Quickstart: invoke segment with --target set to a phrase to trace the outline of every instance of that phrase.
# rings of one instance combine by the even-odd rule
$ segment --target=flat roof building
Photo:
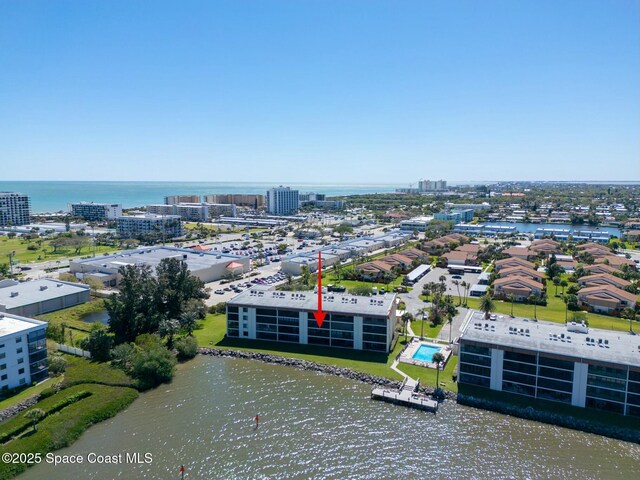
[[[266,291],[252,288],[241,293],[227,303],[227,337],[253,339],[373,351],[388,352],[391,346],[396,320],[395,293],[371,297],[332,293],[323,294],[323,310],[328,313],[321,327],[319,328],[312,312],[317,311],[317,294],[309,291],[299,292]]]
[[[120,204],[86,202],[80,202],[70,204],[70,209],[73,216],[80,217],[88,221],[98,221],[115,220],[117,217],[122,215],[122,205]]]
[[[494,321],[485,319],[482,312],[474,312],[459,340],[459,383],[461,388],[468,385],[544,400],[558,402],[625,415],[640,416],[640,337],[623,332],[595,329],[577,323],[562,324],[499,316]]]
[[[8,313],[0,313],[0,390],[6,390],[22,386],[27,386],[35,382],[40,382],[48,377],[48,369],[46,339],[47,322],[37,320]]]
[[[100,281],[107,286],[116,286],[119,280],[118,269],[123,266],[148,264],[154,271],[163,259],[170,258],[176,258],[185,262],[191,274],[199,278],[206,283],[221,279],[230,274],[235,275],[246,273],[250,270],[250,258],[219,253],[193,251],[189,249],[156,246],[119,254],[80,260],[70,260],[70,272],[81,278],[90,277]]]
[[[146,215],[126,216],[121,216],[117,217],[117,233],[120,237],[129,238],[148,235],[155,235],[164,238],[171,238],[178,237],[183,235],[183,229],[180,215],[166,215],[144,214]]]
[[[42,279],[25,282],[0,281],[0,312],[4,312],[22,316],[35,316],[69,307],[87,302],[90,298],[90,287],[87,285],[50,279]]]
[[[171,196],[164,196],[164,203],[168,205],[173,205],[181,203],[200,203],[201,199],[200,195],[175,195]]]
[[[299,204],[299,190],[293,190],[289,187],[280,186],[268,190],[266,194],[267,204],[267,212],[273,215],[293,215],[298,212]]]
[[[7,192],[0,192],[0,226],[16,226],[25,225],[30,222],[31,207],[30,202],[30,197],[21,193]]]

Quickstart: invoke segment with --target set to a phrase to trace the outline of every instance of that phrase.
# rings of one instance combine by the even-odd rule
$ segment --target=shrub
[[[370,295],[372,291],[371,287],[364,285],[357,285],[349,289],[349,293],[353,295],[362,296],[368,296]]]
[[[138,381],[139,388],[143,390],[151,388],[172,380],[174,374],[175,358],[171,352],[167,350],[163,345],[158,346],[152,346],[149,348],[140,348],[132,360],[131,376]]]
[[[94,328],[88,337],[81,342],[82,348],[89,351],[91,354],[92,359],[103,362],[109,360],[110,356],[110,351],[113,345],[113,336],[107,333],[104,329],[98,328]]]
[[[177,351],[177,356],[180,361],[188,360],[193,358],[197,355],[198,347],[197,341],[194,337],[189,336],[178,339],[175,343],[175,347]]]
[[[132,363],[134,357],[136,352],[135,348],[132,344],[124,343],[117,346],[111,350],[112,364],[117,367],[120,368],[126,372],[130,371]]]
[[[58,376],[65,372],[67,363],[65,359],[61,354],[53,354],[49,355],[48,360],[48,369],[50,374],[54,376]]]
[[[224,302],[220,302],[216,304],[209,307],[209,313],[212,314],[221,314],[226,313],[226,303]]]

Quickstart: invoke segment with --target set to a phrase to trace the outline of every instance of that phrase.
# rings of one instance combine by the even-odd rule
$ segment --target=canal
[[[244,360],[200,356],[180,367],[174,382],[141,395],[128,410],[109,420],[90,428],[73,446],[56,452],[63,455],[114,455],[134,452],[153,455],[152,463],[124,464],[38,465],[20,476],[21,480],[106,479],[126,478],[149,479],[180,479],[179,466],[185,466],[185,479],[408,479],[420,478],[493,479],[624,479],[637,478],[640,461],[640,445],[487,412],[446,402],[436,415],[369,400],[370,387],[364,384],[320,374]],[[260,426],[256,429],[254,423],[255,414],[260,414]]]

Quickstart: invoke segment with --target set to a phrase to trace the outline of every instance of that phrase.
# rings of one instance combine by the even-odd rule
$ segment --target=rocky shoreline
[[[491,411],[502,414],[577,430],[635,443],[640,443],[640,433],[638,430],[623,428],[611,425],[606,425],[564,415],[535,409],[531,407],[522,407],[504,402],[500,402],[476,397],[472,395],[462,394],[458,394],[458,403],[463,405]]]
[[[400,388],[401,382],[386,378],[355,371],[348,368],[333,366],[300,359],[283,357],[275,355],[256,352],[209,348],[199,348],[199,354],[220,357],[247,359],[275,365],[282,365],[308,371],[312,371],[345,378],[356,381],[362,382],[370,385],[381,386],[391,388]],[[444,398],[455,401],[457,396],[454,392],[444,391]],[[435,389],[431,387],[421,387],[420,391],[428,395],[432,395]]]
[[[39,394],[28,398],[16,404],[6,408],[0,411],[0,422],[5,420],[16,415],[22,411],[34,405],[38,402],[40,396]]]

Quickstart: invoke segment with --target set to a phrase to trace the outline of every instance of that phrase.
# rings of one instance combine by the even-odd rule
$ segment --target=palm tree
[[[568,284],[567,280],[564,280],[564,279],[560,281],[560,285],[562,288],[561,295],[564,295],[565,289],[568,285]]]
[[[34,408],[25,413],[24,418],[26,418],[32,422],[33,429],[34,433],[37,429],[37,423],[41,420],[46,416],[46,412],[39,408]]]
[[[432,360],[436,365],[436,391],[440,390],[439,385],[439,381],[440,363],[444,361],[445,359],[444,355],[440,352],[438,352],[433,354]]]
[[[466,295],[465,295],[467,284],[463,279],[460,283],[460,287],[461,286],[463,291],[462,304],[465,305],[466,305]]]
[[[493,299],[489,294],[485,294],[482,298],[480,302],[480,308],[485,314],[485,319],[489,317],[490,313],[494,308],[494,304]]]
[[[557,296],[557,291],[561,281],[561,277],[560,276],[557,276],[553,277],[552,281],[555,287],[555,296]]]
[[[511,315],[512,319],[514,317],[513,312],[515,298],[516,298],[514,294],[509,294],[509,296],[508,297],[511,303]]]
[[[469,292],[471,287],[471,283],[469,282],[468,281],[465,287],[466,291],[465,300],[465,306],[468,306],[468,302]]]
[[[562,297],[565,304],[565,323],[569,322],[568,321],[568,310],[569,296],[567,295],[563,295]]]
[[[174,336],[178,331],[180,327],[178,320],[172,319],[164,319],[160,322],[159,329],[159,333],[162,338],[167,337],[167,348],[172,351],[173,348],[173,342]]]
[[[528,298],[529,303],[532,303],[534,306],[534,319],[537,319],[537,306],[538,298],[534,295],[530,295]]]
[[[457,287],[458,295],[458,305],[462,304],[461,303],[460,288],[460,282],[457,280],[453,280],[452,283],[454,285]]]
[[[189,336],[192,336],[192,333],[195,328],[197,323],[198,317],[197,313],[193,311],[186,311],[181,314],[179,321],[181,327],[186,330]]]
[[[629,319],[629,324],[630,332],[633,333],[632,325],[632,321],[635,319],[636,313],[634,309],[628,307],[623,310],[621,317]]]

